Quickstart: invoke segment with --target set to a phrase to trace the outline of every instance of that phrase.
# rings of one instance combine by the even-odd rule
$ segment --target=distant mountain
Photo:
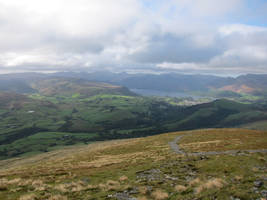
[[[9,79],[11,80],[5,79],[0,79],[0,91],[6,91],[20,93],[32,93],[36,91],[28,84],[24,81],[23,80]]]
[[[236,78],[230,77],[223,77],[208,75],[189,75],[172,73],[162,74],[154,75],[156,74],[132,74],[122,73],[100,72],[89,73],[59,72],[60,73],[48,74],[28,73],[16,74],[0,75],[0,91],[10,91],[22,93],[30,93],[35,92],[38,88],[43,90],[45,86],[40,86],[40,84],[49,85],[49,87],[54,84],[49,84],[49,82],[57,83],[54,87],[61,91],[69,87],[68,89],[80,90],[82,88],[76,86],[80,84],[86,86],[85,80],[86,81],[97,83],[102,82],[108,83],[114,85],[118,85],[132,89],[151,90],[169,92],[194,93],[198,93],[204,96],[214,96],[219,98],[226,97],[237,97],[241,94],[249,94],[263,96],[267,96],[267,74],[259,75],[253,74],[243,75]],[[63,86],[64,79],[72,82],[71,86]],[[110,87],[101,83],[104,88]],[[61,78],[60,83],[57,81],[53,81],[54,79],[58,80]],[[87,86],[92,88],[88,82]],[[124,92],[127,92],[124,87]]]
[[[12,74],[4,75],[0,76],[0,92],[14,92],[22,94],[36,93],[40,93],[42,95],[49,96],[60,95],[67,96],[78,95],[82,95],[83,97],[87,97],[96,95],[101,94],[114,94],[125,95],[130,96],[135,94],[127,89],[126,87],[115,85],[107,83],[90,81],[85,79],[73,77],[72,78],[58,77],[54,75],[45,74],[29,73],[23,74]]]
[[[57,76],[70,77],[82,78],[87,80],[96,81],[101,81],[118,84],[127,87],[131,89],[142,89],[163,91],[178,92],[201,92],[218,91],[218,95],[224,96],[222,94],[229,95],[235,95],[232,93],[238,93],[257,94],[261,95],[267,93],[267,74],[259,75],[261,74],[253,74],[243,75],[236,78],[230,77],[223,77],[208,75],[190,75],[171,73],[173,74],[161,74],[157,75],[151,74],[138,74],[116,73],[105,72],[85,73],[76,73],[68,72],[66,73],[59,73],[53,74]],[[221,93],[224,91],[233,92],[231,93]]]
[[[240,93],[246,93],[255,94],[267,91],[267,74],[261,75],[247,74],[249,75],[244,75],[237,77],[234,81],[230,83],[225,81],[223,86],[218,89],[222,90],[226,90],[235,92]]]
[[[174,91],[178,92],[197,91],[205,91],[209,89],[209,85],[214,82],[218,82],[224,80],[225,78],[215,76],[203,75],[197,75],[171,74],[162,74],[158,75],[152,74],[138,74],[116,73],[105,72],[83,73],[78,73],[67,72],[63,73],[59,73],[53,74],[57,76],[70,77],[74,77],[81,78],[93,81],[102,81],[111,83],[115,83],[133,89],[146,89],[164,91]]]
[[[102,94],[114,94],[131,96],[135,94],[124,87],[110,84],[101,82],[94,82],[81,79],[71,78],[49,78],[45,79],[42,79],[38,81],[35,81],[31,83],[31,87],[42,95],[49,96],[61,95],[65,96],[69,96],[78,95],[83,97],[87,97]]]

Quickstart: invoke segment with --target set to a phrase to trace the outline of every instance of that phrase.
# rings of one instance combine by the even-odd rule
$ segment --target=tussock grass
[[[176,185],[175,188],[176,191],[182,193],[182,192],[186,191],[187,187],[182,185]]]
[[[225,182],[225,181],[219,178],[215,178],[210,180],[209,180],[206,182],[202,183],[197,187],[195,189],[196,194],[198,194],[204,191],[205,190],[214,189],[218,189],[223,188],[226,183]]]
[[[196,179],[191,180],[189,183],[190,186],[194,186],[199,184],[201,181],[199,178],[194,178]]]
[[[118,181],[108,180],[106,184],[106,189],[109,191],[115,191],[119,190],[121,186],[119,182]]]
[[[69,199],[65,196],[59,195],[52,195],[51,198],[50,196],[48,200],[67,200]]]
[[[128,177],[124,175],[120,177],[119,180],[120,182],[124,182],[128,180]]]
[[[168,193],[163,191],[164,190],[157,189],[156,191],[152,192],[151,197],[152,195],[153,199],[158,200],[163,200],[168,198],[169,197]]]
[[[66,184],[60,184],[58,185],[57,185],[53,188],[63,193],[69,192],[68,191],[68,185]]]
[[[145,197],[138,197],[138,200],[149,200]]]
[[[148,194],[149,192],[149,191],[146,186],[140,186],[138,189],[139,193],[140,193],[144,195]]]
[[[28,194],[24,195],[20,197],[19,196],[19,200],[37,200],[37,196],[34,194]]]

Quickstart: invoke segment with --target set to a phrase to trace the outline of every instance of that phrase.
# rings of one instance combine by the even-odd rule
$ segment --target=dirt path
[[[189,135],[179,135],[181,136],[177,136],[172,142],[169,142],[170,147],[174,152],[178,154],[182,154],[191,156],[208,155],[213,155],[230,154],[236,154],[248,152],[249,153],[256,153],[260,152],[263,153],[267,153],[267,149],[251,150],[237,150],[219,151],[201,152],[188,153],[183,151],[179,146],[178,143],[181,138],[185,136],[191,136]]]

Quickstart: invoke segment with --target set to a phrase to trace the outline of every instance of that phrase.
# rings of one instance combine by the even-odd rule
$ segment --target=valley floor
[[[267,153],[261,150],[267,149],[267,132],[241,129],[207,129],[201,130],[169,133],[149,137],[96,143],[85,146],[71,147],[26,158],[17,158],[0,161],[0,199],[11,200],[15,199],[24,200],[34,199],[38,200],[93,199],[143,200],[150,199],[160,200],[167,199],[223,199],[256,199],[266,199],[267,193]],[[210,154],[206,152],[224,152],[231,151],[231,153]],[[172,147],[178,148],[178,152],[174,152]],[[254,150],[250,152],[245,150]]]

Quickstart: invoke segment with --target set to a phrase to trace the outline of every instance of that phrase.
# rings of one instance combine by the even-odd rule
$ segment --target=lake
[[[187,93],[177,92],[161,91],[157,90],[141,89],[130,89],[131,91],[144,96],[153,96],[170,97],[176,97],[180,98],[191,97],[195,99],[197,99],[201,98],[200,96],[188,94]]]

